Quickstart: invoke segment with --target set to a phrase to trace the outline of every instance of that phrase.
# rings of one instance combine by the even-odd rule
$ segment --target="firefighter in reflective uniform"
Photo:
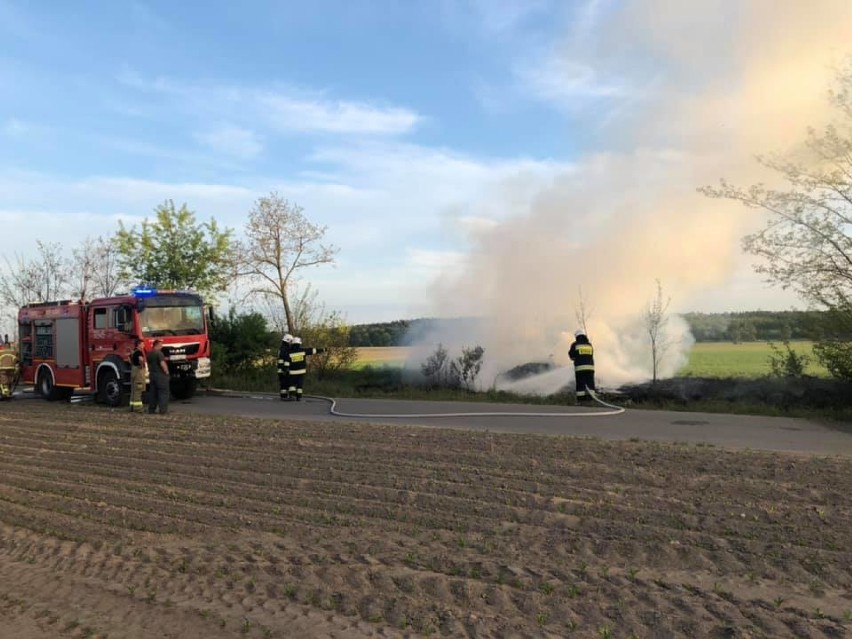
[[[142,347],[143,343],[141,339],[137,338],[134,342],[134,349],[131,353],[130,357],[131,371],[131,392],[129,406],[131,412],[144,412],[144,406],[142,401],[142,397],[147,383],[147,364],[145,354]]]
[[[595,389],[594,358],[594,350],[584,330],[576,330],[575,335],[575,340],[569,348],[569,357],[574,364],[577,402],[592,400]]]
[[[287,361],[289,365],[289,380],[288,393],[298,401],[300,401],[303,395],[303,385],[307,367],[307,357],[325,351],[323,348],[303,347],[300,337],[294,337],[289,350]]]
[[[11,399],[14,387],[17,382],[19,371],[19,364],[17,352],[7,343],[5,344],[0,344],[0,400]]]
[[[277,372],[279,384],[279,395],[281,401],[287,401],[290,399],[288,390],[289,386],[289,351],[294,337],[287,332],[282,338],[278,354],[277,365]]]

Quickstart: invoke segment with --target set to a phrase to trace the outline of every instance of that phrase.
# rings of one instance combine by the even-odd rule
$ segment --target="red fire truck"
[[[129,397],[130,374],[129,358],[135,338],[143,338],[146,353],[152,348],[154,339],[161,339],[170,371],[172,395],[179,399],[189,398],[195,393],[197,380],[210,376],[210,345],[204,303],[198,294],[181,291],[160,291],[142,287],[133,289],[131,294],[82,302],[62,301],[32,304],[20,308],[18,321],[22,383],[34,385],[37,392],[47,400],[68,399],[76,389],[96,393],[97,400],[112,406],[123,405]]]

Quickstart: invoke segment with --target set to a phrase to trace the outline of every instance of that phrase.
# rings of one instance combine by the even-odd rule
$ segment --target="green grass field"
[[[723,343],[699,343],[694,345],[690,353],[688,364],[680,371],[679,375],[723,378],[732,377],[754,378],[770,373],[769,359],[773,351],[767,342]],[[372,347],[358,349],[358,359],[355,365],[356,369],[369,365],[376,366],[401,366],[405,361],[410,349],[406,347]],[[817,376],[827,376],[827,371],[817,361],[813,355],[811,342],[793,342],[790,347],[811,359],[806,373]]]
[[[408,347],[361,347],[357,349],[358,355],[353,368],[357,370],[369,365],[372,366],[402,366],[405,362],[412,348]]]
[[[715,377],[719,378],[734,377],[752,378],[762,376],[770,373],[769,359],[773,352],[769,344],[765,342],[732,343],[728,342],[719,343],[699,343],[694,345],[690,353],[688,364],[678,374],[699,377]],[[789,345],[796,352],[809,358],[809,364],[806,372],[811,375],[820,376],[827,376],[827,370],[820,365],[813,353],[811,342],[794,342]],[[784,346],[778,345],[782,350]]]

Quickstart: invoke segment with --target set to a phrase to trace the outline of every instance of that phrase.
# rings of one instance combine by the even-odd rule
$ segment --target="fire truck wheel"
[[[39,373],[37,386],[38,392],[43,398],[49,401],[54,401],[62,399],[67,399],[71,394],[71,389],[56,387],[54,384],[52,375],[47,370],[43,370]]]
[[[117,407],[122,405],[128,397],[123,387],[114,370],[107,368],[98,376],[98,401],[112,407]]]
[[[192,398],[196,392],[197,380],[193,379],[185,379],[172,382],[170,390],[173,397],[178,400],[184,400]]]

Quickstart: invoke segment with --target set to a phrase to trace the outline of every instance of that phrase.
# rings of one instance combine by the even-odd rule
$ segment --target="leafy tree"
[[[119,256],[118,263],[120,277],[126,281],[148,284],[164,288],[192,289],[210,297],[224,290],[232,280],[234,260],[234,249],[231,229],[220,231],[214,219],[204,223],[197,223],[194,212],[189,210],[185,203],[177,210],[173,201],[169,200],[155,208],[155,220],[143,220],[139,230],[134,226],[127,230],[121,222],[116,237]]]
[[[738,318],[731,321],[727,333],[728,337],[732,342],[737,343],[757,340],[757,330],[755,324],[751,319],[745,318]]]
[[[421,365],[421,371],[430,386],[434,388],[458,388],[463,387],[471,391],[475,386],[475,381],[481,369],[484,350],[481,346],[471,347],[464,347],[460,356],[454,359],[450,359],[448,350],[442,344],[438,344],[435,350]]]
[[[462,349],[462,353],[457,359],[452,361],[450,367],[450,378],[453,385],[460,385],[469,390],[475,389],[475,381],[481,369],[484,354],[484,350],[480,345],[472,348],[466,347]]]
[[[441,387],[447,385],[447,381],[449,376],[449,358],[447,349],[442,344],[438,344],[434,352],[421,365],[421,371],[432,387]]]
[[[816,356],[826,367],[831,375],[838,379],[852,381],[852,307],[846,306],[833,309],[823,314],[818,318],[816,326],[819,337],[813,349]]]
[[[782,349],[770,342],[770,347],[772,351],[768,361],[770,366],[771,376],[782,378],[795,378],[799,379],[805,376],[805,372],[810,360],[808,356],[797,352],[791,348],[789,341],[784,340]]]
[[[216,365],[228,372],[244,372],[263,364],[265,360],[269,360],[277,343],[277,336],[269,330],[266,320],[261,314],[255,312],[238,314],[232,305],[227,316],[217,318],[211,323],[210,336],[217,349]]]
[[[778,174],[786,186],[776,189],[759,184],[746,188],[734,186],[723,180],[719,187],[705,187],[701,189],[707,196],[736,200],[751,208],[770,213],[763,229],[744,238],[744,249],[764,259],[755,269],[771,282],[795,291],[805,300],[816,307],[834,311],[841,324],[826,336],[826,347],[816,349],[820,359],[835,375],[846,376],[841,372],[852,370],[852,348],[839,332],[852,312],[852,56],[837,73],[835,86],[828,96],[838,115],[837,120],[820,131],[809,129],[804,146],[804,153],[788,157],[774,155],[759,158],[760,163]]]
[[[252,284],[250,294],[260,295],[281,305],[288,332],[295,334],[301,329],[294,314],[291,295],[300,271],[310,267],[325,264],[333,264],[338,248],[322,243],[327,227],[317,225],[309,221],[300,206],[289,202],[274,192],[268,196],[259,198],[249,215],[245,228],[246,241],[239,246],[240,274],[248,278]]]

